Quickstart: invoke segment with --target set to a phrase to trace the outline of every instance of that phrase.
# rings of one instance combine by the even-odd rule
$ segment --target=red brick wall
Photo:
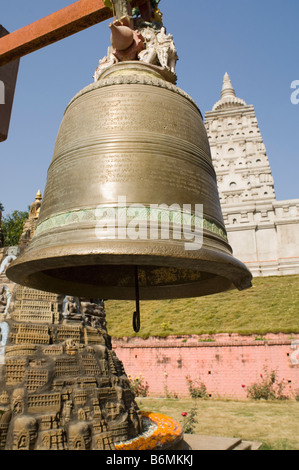
[[[142,375],[149,387],[148,394],[154,396],[176,395],[180,397],[189,396],[186,376],[204,383],[208,394],[214,397],[227,397],[243,399],[247,396],[246,387],[261,380],[260,374],[265,375],[265,367],[268,372],[276,370],[278,382],[284,379],[286,385],[285,393],[294,398],[295,392],[299,393],[299,335],[268,335],[262,340],[251,337],[224,334],[211,337],[203,336],[156,338],[143,339],[137,338],[113,339],[113,346],[118,357],[123,362],[126,373],[133,378]]]

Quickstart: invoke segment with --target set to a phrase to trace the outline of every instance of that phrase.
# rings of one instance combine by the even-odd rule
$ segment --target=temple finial
[[[36,195],[36,200],[41,200],[42,199],[42,195],[40,190],[39,189]]]
[[[221,96],[220,100],[217,101],[213,107],[213,111],[237,106],[246,106],[246,102],[240,98],[236,97],[236,94],[231,82],[230,78],[227,72],[226,72],[223,79],[223,84],[221,92]]]
[[[231,96],[235,97],[236,96],[235,91],[233,87],[229,76],[227,72],[226,72],[223,79],[223,85],[221,93],[221,98],[225,97],[226,96]]]

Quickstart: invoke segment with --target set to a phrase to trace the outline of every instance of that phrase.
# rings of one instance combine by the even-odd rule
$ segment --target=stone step
[[[247,441],[241,441],[238,445],[233,448],[232,450],[252,450],[252,447],[251,442]]]
[[[184,434],[184,438],[181,450],[233,450],[258,450],[262,443],[257,442],[245,441],[239,438],[232,438],[213,436],[208,436],[192,434]]]

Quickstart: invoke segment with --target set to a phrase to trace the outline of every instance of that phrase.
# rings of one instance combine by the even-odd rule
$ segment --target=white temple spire
[[[235,91],[233,87],[229,76],[227,72],[226,72],[223,79],[223,85],[221,93],[221,97],[223,98],[225,96],[230,96],[234,97],[236,96]]]
[[[221,97],[219,101],[214,105],[213,110],[217,110],[226,107],[224,108],[229,108],[239,106],[246,106],[246,102],[243,100],[237,97],[229,76],[227,72],[226,72],[223,79],[223,84],[221,92]]]

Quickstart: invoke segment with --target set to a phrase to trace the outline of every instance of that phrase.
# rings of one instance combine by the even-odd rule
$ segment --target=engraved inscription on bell
[[[241,289],[251,286],[251,275],[246,267],[232,256],[232,251],[228,243],[220,206],[216,177],[211,158],[207,134],[198,107],[188,95],[158,73],[156,67],[140,62],[119,62],[103,72],[97,81],[79,92],[67,106],[57,139],[35,235],[26,250],[9,269],[9,276],[18,282],[39,289],[85,297],[135,299],[135,271],[138,266],[141,299],[186,297],[206,295],[225,290],[234,286]],[[140,236],[151,234],[151,217],[155,204],[168,208],[174,205],[179,208],[171,214],[173,225],[169,231],[169,238],[165,237],[162,221],[155,222],[160,230],[157,237]],[[192,235],[197,226],[201,231],[202,241],[190,249],[181,235]],[[135,217],[129,209],[134,204],[143,208]],[[190,218],[190,226],[186,233],[179,223]],[[201,222],[197,220],[196,206],[203,207]],[[124,207],[118,207],[120,199],[125,201]],[[122,212],[126,215],[125,226],[121,216]],[[101,222],[103,230],[99,232]]]

